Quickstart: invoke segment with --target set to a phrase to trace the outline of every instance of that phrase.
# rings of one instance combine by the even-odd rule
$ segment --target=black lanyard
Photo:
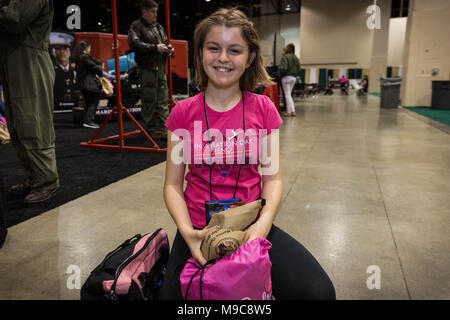
[[[203,96],[204,98],[203,105],[204,109],[206,124],[207,130],[209,137],[210,155],[210,159],[211,161],[212,150],[211,146],[212,140],[211,135],[209,129],[209,125],[207,112],[206,107],[206,101],[205,92]],[[244,160],[245,162],[245,110],[244,105],[245,107],[244,98],[244,91],[242,91],[242,119],[244,139],[243,154]],[[239,168],[236,183],[234,190],[233,196],[233,200],[235,198],[241,170],[242,165],[240,164],[239,163]],[[212,200],[212,167],[213,163],[210,163],[209,168],[210,166],[210,200]]]

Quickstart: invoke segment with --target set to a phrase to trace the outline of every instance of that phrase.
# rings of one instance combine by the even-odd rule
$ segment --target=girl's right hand
[[[215,225],[213,227],[202,229],[204,230],[197,230],[193,229],[183,235],[183,237],[191,252],[193,258],[203,266],[207,261],[206,260],[203,255],[201,251],[201,245],[203,240],[209,232],[216,229]]]

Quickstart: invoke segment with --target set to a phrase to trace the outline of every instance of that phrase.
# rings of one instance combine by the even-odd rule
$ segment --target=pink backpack
[[[161,228],[152,233],[148,233],[143,236],[139,234],[127,240],[114,250],[107,255],[102,262],[93,270],[81,289],[81,300],[97,300],[101,299],[116,300],[156,300],[160,289],[165,272],[169,254],[169,245],[167,233]]]
[[[271,243],[267,240],[262,238],[257,238],[243,245],[230,255],[214,260],[209,261],[203,267],[192,258],[189,259],[181,273],[180,278],[182,293],[185,300],[268,300],[272,299],[271,267],[272,265],[269,256],[268,251],[271,247]],[[212,264],[209,268],[205,266]]]

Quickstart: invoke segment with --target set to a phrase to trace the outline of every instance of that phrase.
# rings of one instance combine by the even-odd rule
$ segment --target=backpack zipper
[[[122,249],[130,244],[135,241],[138,241],[143,237],[139,234],[137,234],[131,238],[127,240],[118,247],[109,253],[107,255],[104,259],[103,262],[103,264],[107,264],[105,263],[115,254]]]
[[[115,289],[117,282],[118,278],[125,267],[132,261],[140,254],[144,251],[149,244],[156,236],[163,229],[161,228],[160,228],[154,232],[149,238],[141,249],[122,263],[122,264],[116,272],[116,275],[113,283],[111,287],[111,289],[107,295],[107,298],[111,300],[117,300],[119,296],[115,293]]]

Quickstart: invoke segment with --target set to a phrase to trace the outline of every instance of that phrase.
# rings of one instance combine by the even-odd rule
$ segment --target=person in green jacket
[[[299,60],[295,54],[295,47],[293,43],[288,44],[284,50],[285,53],[282,57],[280,63],[280,69],[281,81],[285,97],[287,113],[287,116],[296,116],[294,102],[292,96],[292,91],[297,80],[297,76],[299,75],[300,71],[300,64]]]
[[[142,16],[131,24],[128,33],[128,40],[130,48],[135,52],[135,60],[137,64],[140,84],[140,90],[142,105],[142,116],[145,130],[154,138],[161,138],[166,139],[167,133],[164,124],[169,114],[168,99],[169,101],[167,80],[165,72],[165,65],[167,58],[173,54],[174,50],[169,43],[167,35],[164,29],[157,21],[158,4],[152,0],[141,0],[141,6]]]
[[[55,150],[55,133],[53,123],[53,89],[55,74],[54,68],[48,51],[49,39],[54,11],[53,0],[0,0],[0,78],[3,85],[5,102],[5,113],[11,138],[11,142],[28,175],[27,181],[11,186],[7,191],[12,194],[26,196],[23,202],[27,205],[37,204],[49,199],[59,187],[59,178],[57,170]]]

